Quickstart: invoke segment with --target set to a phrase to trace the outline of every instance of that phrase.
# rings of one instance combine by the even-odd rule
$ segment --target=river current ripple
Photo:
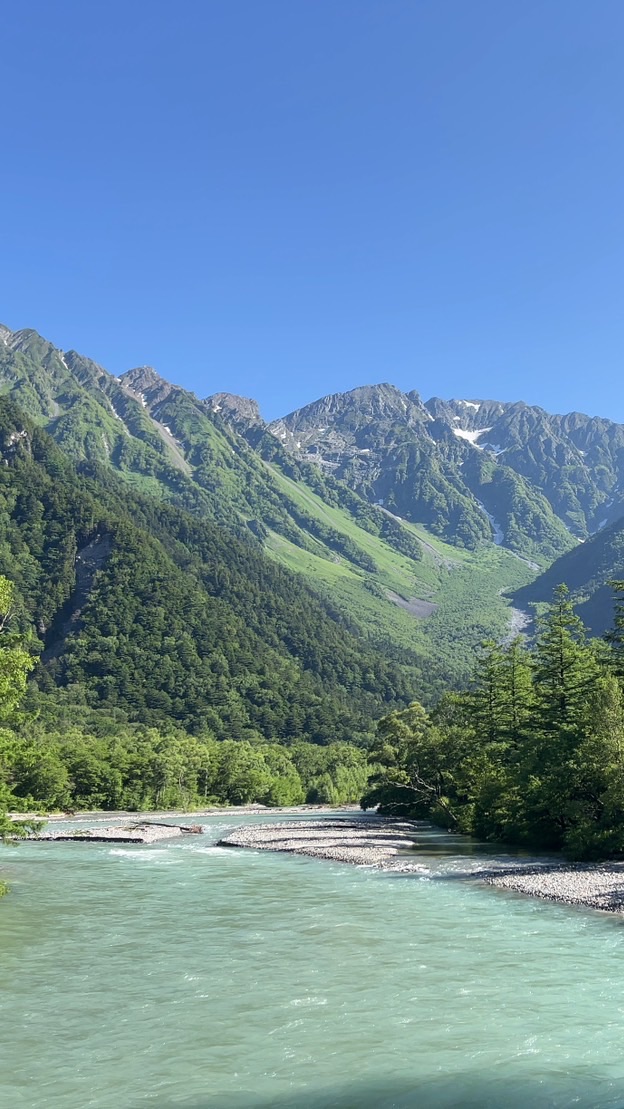
[[[437,832],[423,837],[421,875],[407,877],[296,856],[218,848],[214,844],[233,827],[255,818],[224,816],[205,820],[209,834],[148,846],[44,843],[3,850],[0,862],[13,891],[0,905],[0,1103],[8,1109],[322,1109],[447,1109],[451,1107],[624,1107],[624,935],[621,918],[509,895],[465,878],[470,869],[490,863],[486,856],[469,857]]]

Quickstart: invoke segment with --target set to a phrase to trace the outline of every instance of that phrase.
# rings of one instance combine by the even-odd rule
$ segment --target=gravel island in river
[[[422,822],[363,814],[359,816],[318,821],[287,821],[238,827],[220,840],[220,846],[287,852],[385,870],[396,873],[421,873],[427,870],[422,859],[406,854],[416,843]],[[541,864],[519,864],[496,869],[472,869],[464,874],[467,879],[484,881],[497,888],[557,902],[618,913],[624,912],[624,861],[595,864],[554,864],[549,860]]]

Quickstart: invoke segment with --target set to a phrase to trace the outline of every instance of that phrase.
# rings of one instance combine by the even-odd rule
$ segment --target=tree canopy
[[[492,642],[484,643],[470,690],[445,697],[430,716],[418,703],[382,718],[369,754],[373,786],[364,796],[363,805],[380,804],[382,811],[425,816],[484,838],[552,849],[562,849],[581,859],[624,854],[624,696],[621,662],[621,601],[616,602],[616,626],[603,643],[588,640],[565,586],[560,586],[538,626],[537,636],[531,649],[518,640],[504,646]],[[624,590],[624,583],[614,583],[618,598]]]

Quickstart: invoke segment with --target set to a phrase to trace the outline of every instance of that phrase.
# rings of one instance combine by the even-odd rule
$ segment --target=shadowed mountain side
[[[565,582],[578,604],[578,611],[592,634],[597,635],[603,634],[613,623],[613,591],[606,582],[624,578],[624,519],[604,529],[556,561],[534,581],[514,593],[512,597],[514,603],[526,610],[529,606],[550,601],[557,585]]]

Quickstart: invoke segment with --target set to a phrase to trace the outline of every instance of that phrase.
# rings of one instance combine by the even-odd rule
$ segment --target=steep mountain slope
[[[191,393],[166,381],[150,367],[136,367],[117,380],[92,361],[72,351],[63,353],[31,330],[12,333],[3,327],[0,331],[0,383],[21,409],[45,427],[74,462],[89,461],[111,466],[128,484],[243,531],[248,528],[256,534],[267,526],[302,546],[314,549],[329,536],[314,534],[319,521],[309,520],[288,501],[257,454],[232,425],[244,414],[245,427],[256,423],[262,428],[254,402],[221,394],[222,403],[201,401]],[[377,515],[377,530],[384,529],[389,543],[400,533],[400,526],[388,527],[383,514],[351,496],[349,512],[358,509],[370,523]]]
[[[613,592],[608,581],[624,579],[624,518],[598,533],[558,560],[534,581],[514,593],[514,603],[528,611],[531,607],[551,600],[553,592],[557,585],[565,582],[577,603],[578,610],[587,626],[593,634],[600,635],[613,624]]]
[[[318,462],[368,500],[382,504],[401,517],[422,524],[447,541],[471,549],[492,540],[544,565],[573,544],[570,536],[542,493],[510,468],[498,463],[494,452],[479,450],[479,432],[461,426],[458,419],[434,404],[430,412],[415,392],[404,394],[390,384],[362,388],[322,399],[272,424],[270,430],[291,451]]]
[[[34,680],[52,698],[57,688],[80,691],[90,704],[120,711],[125,718],[156,724],[175,723],[198,732],[209,729],[219,738],[307,738],[316,742],[367,737],[375,717],[389,706],[409,701],[416,676],[415,668],[386,661],[364,641],[357,626],[350,627],[295,576],[268,559],[253,540],[239,541],[228,530],[158,501],[131,493],[105,468],[91,463],[78,472],[48,436],[25,417],[4,397],[0,401],[0,568],[17,586],[17,626],[36,637],[44,652]]]
[[[464,429],[467,436],[475,437],[476,446],[500,459],[504,454],[504,463],[526,478],[544,493],[556,513],[577,537],[585,538],[624,514],[624,427],[609,420],[576,413],[553,415],[538,407],[531,407],[521,403],[505,404],[489,401],[471,402],[457,401],[443,402],[436,398],[426,404],[432,413],[445,412],[448,421]]]
[[[403,528],[421,544],[422,556],[418,563],[398,553],[372,533],[359,538],[376,567],[374,575],[342,560],[327,561],[270,533],[266,547],[287,566],[302,573],[342,611],[350,611],[372,639],[389,656],[402,660],[405,651],[415,650],[430,661],[419,687],[419,697],[429,704],[450,684],[462,684],[468,680],[474,661],[474,650],[484,638],[507,636],[519,617],[502,594],[533,578],[533,573],[522,560],[491,543],[474,552],[459,550],[439,541],[415,525],[403,524]],[[340,505],[329,505],[314,493],[282,475],[276,474],[293,496],[302,498],[311,511],[315,506],[336,529],[348,533],[352,525]]]
[[[72,460],[111,469],[128,487],[215,521],[240,537],[254,538],[272,558],[303,574],[311,587],[377,649],[411,669],[414,694],[430,699],[430,688],[462,679],[476,642],[485,636],[505,635],[510,619],[509,603],[500,594],[529,580],[534,571],[505,552],[493,553],[491,540],[496,537],[486,514],[469,491],[457,493],[456,525],[461,528],[461,511],[476,521],[473,535],[474,557],[464,562],[456,553],[434,554],[430,535],[409,525],[394,508],[374,503],[312,461],[296,457],[265,426],[253,401],[220,392],[204,401],[161,378],[151,367],[137,367],[117,380],[90,359],[72,352],[60,352],[33,331],[13,332],[3,329],[0,346],[0,384],[47,430]],[[389,399],[371,391],[371,414],[381,419]],[[414,422],[433,423],[414,395],[411,400]],[[403,410],[402,394],[388,386],[388,396]],[[427,683],[418,677],[426,658]],[[462,564],[462,573],[449,574],[448,567]],[[442,472],[439,479],[455,494]],[[453,618],[458,626],[450,633]]]
[[[624,514],[624,427],[610,421],[576,414],[553,416],[522,403],[504,404],[494,401],[442,400],[436,397],[424,404],[416,392],[405,393],[386,383],[326,397],[271,424],[270,431],[296,456],[314,460],[368,499],[381,502],[400,516],[423,524],[451,542],[473,548],[488,537],[544,565],[574,546],[574,538],[584,538]]]

